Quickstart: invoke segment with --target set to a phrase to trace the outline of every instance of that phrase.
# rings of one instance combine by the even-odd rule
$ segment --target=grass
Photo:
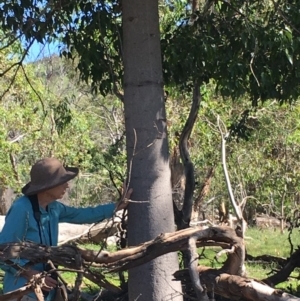
[[[276,229],[266,229],[262,230],[255,228],[249,228],[246,233],[246,237],[250,237],[245,239],[246,247],[248,253],[254,256],[265,254],[267,254],[279,257],[285,257],[285,258],[290,256],[291,247],[288,238],[288,231],[286,230],[281,234],[280,230]],[[294,246],[294,250],[300,243],[300,233],[298,229],[294,229],[292,233],[291,238],[292,243]]]
[[[245,239],[247,253],[256,256],[266,254],[274,256],[288,258],[291,254],[291,246],[288,238],[289,234],[287,229],[282,233],[277,229],[268,229],[260,230],[256,228],[251,228],[247,230],[246,236],[248,236],[252,239]],[[274,263],[268,264],[255,264],[247,263],[246,266],[249,277],[252,277],[256,279],[262,279],[268,277],[270,272],[278,267]],[[300,287],[300,269],[296,268],[290,276],[288,281],[278,284],[276,287],[287,291],[300,297],[299,291]],[[290,237],[294,252],[300,244],[300,234],[299,229],[294,229]]]

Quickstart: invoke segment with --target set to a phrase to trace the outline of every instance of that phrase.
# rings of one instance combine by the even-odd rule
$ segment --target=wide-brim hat
[[[79,173],[79,169],[75,167],[65,167],[58,159],[54,158],[45,158],[36,162],[32,167],[30,172],[30,176],[31,180],[22,188],[22,193],[25,195],[31,195],[39,193],[55,187],[65,183],[76,177]]]

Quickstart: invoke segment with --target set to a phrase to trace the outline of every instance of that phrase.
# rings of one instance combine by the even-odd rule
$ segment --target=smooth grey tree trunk
[[[126,128],[128,163],[130,185],[134,190],[132,198],[137,202],[129,204],[128,234],[129,238],[129,245],[133,246],[154,238],[161,233],[175,231],[172,201],[166,121],[165,108],[163,93],[162,66],[161,58],[158,11],[158,0],[127,0],[122,2],[123,10],[123,50],[125,74],[124,79],[125,123]],[[176,252],[159,257],[151,262],[130,270],[129,275],[129,301],[153,301],[182,300],[180,282],[175,282],[172,275],[178,268],[178,260]]]

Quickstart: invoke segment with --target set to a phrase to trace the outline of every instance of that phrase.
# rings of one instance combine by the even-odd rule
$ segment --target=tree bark
[[[127,144],[129,186],[134,190],[133,197],[135,201],[129,205],[128,239],[129,245],[133,246],[154,238],[161,233],[174,231],[174,221],[170,175],[168,143],[167,139],[166,118],[163,90],[162,68],[160,42],[158,7],[158,0],[128,0],[122,2],[123,12],[124,103],[125,111],[125,121]],[[170,253],[143,265],[129,270],[129,300],[149,301],[154,300],[182,300],[180,283],[172,282],[172,275],[178,268],[178,262],[177,253]]]

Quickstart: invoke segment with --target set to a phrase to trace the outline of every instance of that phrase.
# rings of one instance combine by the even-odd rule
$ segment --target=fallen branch
[[[162,234],[155,239],[135,247],[124,249],[111,253],[104,251],[99,252],[95,251],[82,249],[71,245],[65,245],[57,247],[51,247],[37,244],[30,242],[10,243],[0,244],[0,261],[5,262],[8,260],[19,258],[26,258],[32,263],[46,262],[50,260],[55,264],[74,269],[79,269],[76,259],[79,253],[86,262],[94,262],[99,264],[110,271],[124,271],[150,261],[159,256],[180,250],[187,250],[190,237],[196,237],[197,243],[197,247],[220,245],[227,249],[235,246],[235,252],[229,255],[223,267],[223,270],[231,274],[236,274],[244,260],[243,255],[243,243],[241,238],[237,236],[233,229],[229,227],[212,227],[204,229],[201,227],[189,228],[172,233],[168,233]]]
[[[235,275],[231,275],[219,272],[219,270],[211,269],[204,268],[198,267],[198,271],[200,275],[201,283],[207,288],[208,292],[213,292],[231,300],[258,301],[299,301],[300,299],[294,296],[277,289],[272,288],[263,283],[250,279]],[[188,270],[181,270],[174,273],[175,279],[181,281],[185,284],[186,282],[191,281],[189,278],[189,274]]]
[[[150,261],[155,258],[170,252],[175,252],[179,250],[190,250],[191,254],[191,263],[192,267],[191,272],[195,284],[209,292],[213,291],[218,294],[236,300],[259,301],[261,300],[266,301],[270,300],[275,301],[292,301],[300,299],[272,288],[264,284],[254,280],[241,277],[237,275],[244,261],[243,254],[243,239],[237,236],[233,229],[226,227],[213,227],[204,229],[200,227],[186,229],[172,233],[162,234],[155,239],[135,247],[124,249],[111,253],[102,251],[101,253],[94,251],[81,249],[74,246],[68,246],[50,247],[29,242],[25,242],[5,244],[0,244],[0,260],[8,264],[14,259],[19,258],[27,258],[31,263],[46,262],[50,260],[55,264],[73,269],[100,286],[117,293],[123,292],[121,289],[109,283],[105,278],[103,272],[122,271],[127,270]],[[198,246],[211,246],[220,245],[225,249],[231,252],[226,252],[227,258],[223,266],[218,270],[205,267],[196,267],[197,264],[195,252],[195,243]],[[0,301],[4,301],[15,298],[16,294],[19,296],[26,294],[34,288],[33,286],[26,286],[8,297],[8,293],[0,297]],[[175,273],[174,275],[177,280],[187,281],[191,282],[190,275],[188,270],[182,270]],[[93,270],[85,269],[92,262],[94,266]],[[200,273],[201,284],[196,279]],[[101,268],[101,272],[95,272],[97,268]],[[77,260],[79,255],[82,260]]]

